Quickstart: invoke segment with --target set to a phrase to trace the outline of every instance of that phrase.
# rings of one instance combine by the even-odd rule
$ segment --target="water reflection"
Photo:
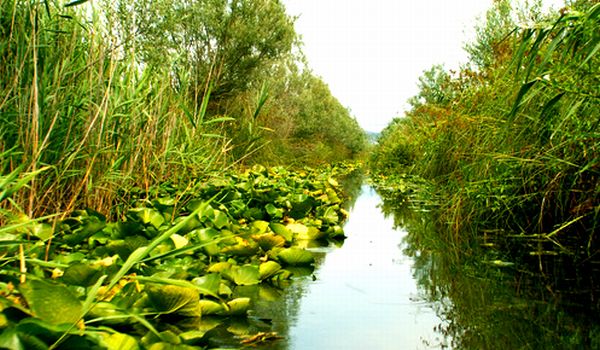
[[[446,321],[441,330],[446,336],[452,347],[458,349],[600,349],[600,309],[598,287],[593,281],[600,275],[597,267],[582,263],[576,263],[567,257],[539,257],[528,254],[518,257],[513,256],[514,265],[502,263],[496,260],[502,250],[492,251],[487,248],[471,247],[468,251],[455,248],[441,240],[433,212],[419,211],[412,207],[410,198],[388,198],[383,205],[384,212],[394,215],[396,225],[401,225],[409,232],[405,237],[405,253],[414,259],[414,275],[422,292],[435,307],[438,314]],[[506,247],[498,243],[497,247]]]
[[[413,260],[401,254],[406,231],[393,229],[393,219],[384,217],[379,208],[380,199],[373,189],[366,185],[355,203],[345,229],[348,237],[340,250],[330,246],[310,249],[317,254],[317,268],[313,274],[295,281],[280,291],[274,299],[259,298],[252,314],[254,318],[270,320],[274,330],[283,335],[284,339],[263,348],[270,349],[436,349],[444,347],[443,337],[436,330],[446,328],[429,303],[425,302],[413,278]]]

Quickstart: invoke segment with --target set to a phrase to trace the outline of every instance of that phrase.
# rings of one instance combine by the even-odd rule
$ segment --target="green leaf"
[[[210,315],[214,315],[222,313],[224,309],[222,304],[219,303],[212,300],[209,300],[203,299],[199,301],[202,316]]]
[[[322,219],[326,222],[330,224],[337,224],[339,221],[339,217],[336,211],[332,207],[328,207],[323,215]]]
[[[99,269],[91,267],[87,264],[78,262],[71,265],[66,269],[62,278],[63,282],[70,285],[74,285],[86,287],[90,286],[95,284],[102,275],[102,273]]]
[[[0,348],[4,349],[19,350],[27,350],[24,345],[21,341],[18,334],[16,328],[11,327],[3,330],[3,331],[0,335]]]
[[[213,220],[212,221],[214,225],[217,229],[221,229],[230,223],[229,217],[223,212],[219,210],[215,210],[215,216]]]
[[[102,345],[108,350],[135,350],[140,349],[139,345],[136,339],[129,335],[121,333],[116,333],[116,332],[109,335],[103,336],[102,341]]]
[[[170,237],[173,242],[175,249],[180,249],[184,247],[189,243],[188,239],[178,234],[174,234]]]
[[[307,230],[302,232],[303,233],[299,233],[296,237],[298,240],[317,240],[323,238],[325,234],[322,232],[316,227],[311,226],[306,228],[308,229]]]
[[[216,273],[210,273],[203,276],[194,278],[191,282],[201,288],[211,291],[214,295],[218,294],[221,282],[221,278],[220,274]]]
[[[521,105],[522,100],[527,93],[538,81],[539,80],[535,79],[533,80],[528,82],[522,85],[513,104],[513,106],[509,114],[509,118],[513,119]]]
[[[330,185],[334,187],[338,187],[339,185],[339,184],[334,178],[330,177],[329,176],[328,180],[327,180]]]
[[[230,245],[222,249],[220,253],[236,256],[254,256],[258,251],[259,245],[254,241],[250,240],[246,240],[240,237],[234,237],[236,244]]]
[[[291,217],[295,219],[300,219],[306,217],[316,203],[314,198],[303,194],[296,195],[290,196],[290,200],[292,207],[288,214]]]
[[[291,223],[286,226],[286,227],[290,232],[296,236],[301,235],[307,235],[308,233],[309,228],[305,225],[300,223]]]
[[[164,216],[158,211],[154,209],[148,208],[136,208],[129,211],[135,213],[136,217],[145,225],[150,224],[157,229],[165,222]]]
[[[237,298],[227,302],[227,305],[228,309],[226,312],[228,315],[235,316],[245,315],[250,307],[250,303],[251,299],[249,298]]]
[[[272,231],[279,235],[280,235],[285,238],[286,241],[291,242],[293,238],[293,234],[292,233],[285,225],[278,223],[270,223],[270,227]]]
[[[231,263],[227,262],[219,262],[212,264],[207,270],[207,272],[214,273],[220,273],[226,270],[227,270],[231,269],[232,265]]]
[[[269,222],[261,220],[256,220],[251,223],[252,231],[252,233],[258,234],[267,232],[267,230],[269,227]]]
[[[48,240],[51,236],[52,238],[53,231],[52,227],[50,224],[44,223],[33,223],[31,229],[31,234],[36,237],[42,240]]]
[[[342,202],[342,201],[334,190],[330,188],[327,188],[325,192],[326,192],[328,199],[330,204],[337,204]]]
[[[309,252],[303,249],[295,248],[288,248],[280,251],[278,257],[280,261],[287,265],[296,266],[311,265],[314,261],[314,256]]]
[[[281,270],[281,265],[273,261],[266,261],[268,262],[262,263],[259,267],[259,276],[260,280],[263,280],[272,276],[280,270]]]
[[[255,266],[249,265],[245,265],[243,266],[237,266],[232,268],[231,272],[231,276],[233,280],[236,285],[254,285],[260,283],[260,277],[259,268]]]
[[[284,211],[280,208],[277,208],[274,204],[270,203],[265,206],[265,209],[269,216],[273,219],[281,219],[283,216]]]
[[[545,104],[540,115],[540,120],[545,120],[548,114],[552,109],[555,104],[563,97],[565,93],[561,92],[555,96]]]
[[[266,233],[266,234],[251,236],[258,244],[262,250],[266,252],[270,250],[275,247],[282,247],[286,244],[286,239],[282,236],[272,233]]]
[[[155,286],[151,285],[146,287],[146,292],[148,295],[151,302],[157,311],[164,313],[176,313],[179,315],[189,317],[200,317],[199,293],[197,289],[170,285],[165,285]]]
[[[190,235],[196,238],[200,243],[205,244],[203,248],[206,253],[212,256],[217,255],[220,251],[219,247],[215,241],[215,239],[219,237],[219,232],[213,228],[205,228],[201,229],[197,229],[191,232]]]
[[[90,309],[85,319],[92,320],[92,319],[99,320],[103,323],[101,324],[116,326],[131,324],[131,320],[128,314],[119,309],[114,303],[110,302],[98,302]]]
[[[35,316],[51,324],[59,324],[66,323],[73,324],[77,322],[82,312],[82,303],[66,286],[46,282],[39,280],[31,279],[19,287],[20,290]]]

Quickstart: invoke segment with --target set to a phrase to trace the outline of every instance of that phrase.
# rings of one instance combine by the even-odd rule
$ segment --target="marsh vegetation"
[[[436,65],[423,74],[407,115],[391,122],[372,146],[356,120],[307,65],[293,21],[279,0],[149,1],[4,1],[0,7],[0,347],[12,349],[187,349],[256,346],[269,347],[286,334],[274,333],[271,320],[253,316],[266,302],[289,290],[296,278],[310,278],[323,259],[313,248],[343,246],[347,213],[361,186],[361,161],[367,161],[369,180],[384,199],[382,210],[406,230],[405,253],[413,260],[414,276],[443,323],[435,329],[455,348],[598,348],[599,274],[600,170],[600,3],[575,0],[557,13],[542,13],[538,4],[516,8],[507,0],[496,1],[476,28],[477,38],[466,46],[471,60],[455,72]]]

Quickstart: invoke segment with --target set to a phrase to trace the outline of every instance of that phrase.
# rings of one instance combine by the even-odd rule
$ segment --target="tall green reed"
[[[5,210],[21,210],[31,218],[50,213],[68,213],[77,207],[90,206],[108,214],[120,193],[116,190],[136,186],[146,191],[153,185],[166,180],[185,181],[219,165],[223,161],[227,145],[223,139],[209,134],[209,127],[217,127],[219,120],[207,122],[203,118],[204,109],[197,111],[195,104],[179,92],[191,82],[181,81],[175,88],[169,73],[140,63],[135,51],[124,52],[120,44],[128,38],[108,34],[103,28],[109,25],[108,19],[97,16],[94,11],[76,6],[64,7],[55,2],[27,3],[14,0],[2,2],[0,13],[3,34],[0,49],[0,153],[13,148],[11,154],[4,153],[0,163],[3,174],[11,174],[16,170],[34,174],[40,169],[52,169],[33,178],[26,188],[12,195],[12,204],[2,203]],[[193,110],[197,123],[187,117],[188,110]]]

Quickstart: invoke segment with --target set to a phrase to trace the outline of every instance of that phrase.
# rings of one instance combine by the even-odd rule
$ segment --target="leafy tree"
[[[208,85],[212,84],[212,99],[216,101],[246,90],[251,84],[268,74],[269,67],[277,60],[290,51],[296,39],[292,18],[286,14],[284,6],[277,0],[216,0],[196,1],[174,0],[142,0],[134,2],[122,1],[105,5],[116,13],[118,19],[115,29],[121,37],[126,50],[132,50],[139,54],[142,64],[170,70],[174,80],[174,84],[180,87],[192,85],[191,94],[200,102]]]
[[[430,69],[425,71],[419,79],[418,88],[419,86],[419,93],[415,96],[409,99],[409,102],[414,108],[425,104],[444,105],[448,104],[453,98],[454,92],[453,92],[450,84],[452,79],[450,75],[443,67],[443,65],[435,65]]]

